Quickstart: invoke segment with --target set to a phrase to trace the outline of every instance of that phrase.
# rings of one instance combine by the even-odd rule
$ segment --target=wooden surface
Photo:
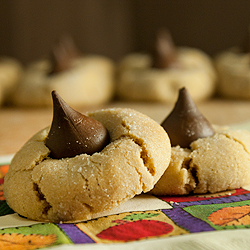
[[[0,108],[0,155],[12,154],[19,150],[24,143],[33,135],[40,130],[47,126],[49,126],[52,120],[52,109],[26,109]],[[243,123],[250,120],[250,101],[235,101],[214,99],[203,103],[197,104],[200,110],[211,123],[221,125],[228,125],[240,123]],[[102,108],[120,107],[125,108],[133,108],[147,115],[159,123],[162,122],[172,109],[174,104],[170,105],[151,103],[127,103],[115,102],[103,106],[78,109],[77,110],[83,113]]]

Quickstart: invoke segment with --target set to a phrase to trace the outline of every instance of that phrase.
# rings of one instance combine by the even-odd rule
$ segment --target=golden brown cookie
[[[157,183],[151,193],[157,195],[182,195],[192,193],[211,193],[238,188],[250,183],[250,132],[242,130],[232,130],[215,126],[211,126],[205,118],[199,111],[186,90],[182,88],[179,93],[179,97],[173,110],[167,118],[163,121],[162,125],[169,135],[172,146],[170,164],[161,178]]]
[[[171,154],[171,148],[168,136],[162,127],[150,118],[134,110],[117,108],[95,111],[87,115],[102,123],[106,128],[110,137],[110,141],[101,151],[90,154],[83,153],[75,156],[58,159],[52,158],[50,150],[46,145],[50,145],[47,141],[48,134],[54,135],[53,129],[47,128],[39,132],[28,141],[13,158],[8,172],[5,178],[4,194],[10,207],[19,214],[34,220],[58,222],[72,222],[92,219],[97,214],[115,207],[138,194],[150,191],[169,165]],[[82,122],[77,117],[75,125]]]
[[[172,147],[172,152],[170,164],[162,177],[151,192],[156,195],[182,195],[192,193],[212,193],[239,188],[250,183],[250,134],[248,131],[238,130],[228,130],[221,133],[217,133],[213,136],[199,139],[193,142],[190,149],[178,147]]]

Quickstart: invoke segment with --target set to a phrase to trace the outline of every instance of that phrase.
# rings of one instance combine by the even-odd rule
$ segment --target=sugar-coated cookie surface
[[[181,47],[177,49],[176,62],[179,66],[162,69],[152,67],[153,59],[151,55],[147,54],[136,53],[128,55],[120,62],[117,92],[119,97],[123,99],[134,100],[168,102],[174,102],[177,98],[179,89],[185,87],[189,90],[190,94],[195,101],[201,101],[211,96],[215,92],[216,74],[210,57],[200,50],[193,48]]]
[[[212,137],[201,138],[191,143],[190,149],[178,147],[172,147],[172,153],[170,165],[154,188],[150,193],[157,195],[182,195],[192,193],[211,193],[238,188],[250,183],[250,134],[248,131],[240,130],[226,130],[215,133]]]
[[[171,154],[171,145],[167,134],[162,127],[150,118],[134,110],[133,109],[109,109],[92,112],[89,116],[101,122],[107,129],[110,135],[110,143],[101,151],[91,155],[81,154],[71,158],[55,159],[48,157],[50,151],[44,142],[49,132],[49,128],[40,131],[27,142],[14,157],[10,165],[9,170],[5,178],[4,192],[7,202],[12,209],[18,213],[33,220],[60,222],[69,222],[87,220],[91,219],[94,215],[112,208],[141,193],[150,191],[169,165]]]

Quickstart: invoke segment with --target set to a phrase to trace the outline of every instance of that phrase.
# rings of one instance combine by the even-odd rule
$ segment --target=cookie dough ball
[[[215,61],[215,65],[218,72],[218,92],[221,96],[229,98],[244,99],[250,99],[250,54],[241,52],[235,49],[230,49],[232,50],[225,51],[221,53],[216,57]]]
[[[164,121],[162,125],[166,131],[168,131],[172,146],[171,160],[169,166],[159,181],[155,186],[151,193],[157,195],[182,195],[192,193],[212,193],[239,188],[246,184],[250,184],[250,132],[241,130],[232,130],[215,126],[210,127],[208,122],[199,111],[186,91],[183,88],[180,92],[179,97],[173,110],[170,114]]]
[[[52,104],[50,94],[54,89],[63,96],[68,104],[75,107],[97,105],[105,103],[112,99],[114,92],[114,62],[110,59],[104,56],[98,55],[82,55],[74,48],[73,48],[72,41],[65,40],[53,52],[50,60],[48,59],[41,60],[31,63],[26,70],[24,76],[15,93],[13,100],[14,104],[19,106],[38,107],[51,106]]]
[[[109,133],[110,141],[101,151],[90,154],[83,153],[75,156],[58,159],[51,158],[49,149],[45,143],[49,133],[49,128],[40,131],[29,140],[14,157],[10,165],[9,170],[5,178],[4,194],[10,207],[19,214],[34,220],[57,222],[73,222],[87,220],[97,216],[101,212],[108,211],[138,194],[150,191],[169,165],[171,154],[171,148],[168,136],[162,127],[150,118],[134,110],[133,109],[109,109],[92,112],[88,116],[102,123]],[[81,120],[77,119],[76,123],[79,124]]]
[[[13,92],[20,80],[22,76],[23,70],[22,66],[20,62],[13,58],[7,57],[1,57],[0,60],[0,105],[4,103],[8,103],[11,97],[12,92]]]
[[[172,103],[177,99],[179,88],[186,87],[195,101],[201,101],[210,97],[215,92],[216,78],[216,74],[210,57],[199,49],[184,47],[175,47],[169,44],[169,35],[164,32],[158,39],[158,55],[157,57],[149,54],[135,53],[127,55],[119,64],[119,69],[117,92],[119,98],[132,101],[147,101],[168,102]],[[174,50],[174,52],[169,52],[169,50]],[[156,63],[156,60],[160,61],[160,63]]]

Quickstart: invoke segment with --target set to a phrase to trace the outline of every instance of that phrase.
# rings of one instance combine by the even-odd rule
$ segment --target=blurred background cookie
[[[218,74],[218,94],[222,97],[238,99],[250,99],[250,51],[244,51],[239,47],[233,47],[218,54],[215,60],[215,64]]]
[[[122,59],[118,66],[117,94],[119,98],[124,100],[135,101],[135,100],[144,101],[174,102],[178,96],[178,92],[181,87],[186,87],[195,101],[202,101],[212,96],[215,90],[216,80],[216,73],[211,58],[204,52],[198,49],[184,46],[178,47],[175,46],[170,33],[166,28],[158,30],[154,47],[152,53],[135,53],[129,54]]]
[[[114,87],[114,64],[112,60],[106,57],[99,55],[83,55],[76,47],[73,40],[70,36],[66,35],[67,36],[62,36],[58,43],[53,48],[49,57],[30,63],[27,67],[21,82],[13,95],[13,104],[17,106],[28,107],[42,107],[51,106],[52,102],[50,96],[51,91],[56,90],[62,95],[65,96],[65,100],[72,106],[88,106],[101,104],[109,101],[113,97]]]
[[[8,103],[11,95],[14,90],[18,84],[22,76],[23,72],[23,67],[20,62],[16,59],[11,57],[2,56],[1,58],[0,56],[0,105]]]

